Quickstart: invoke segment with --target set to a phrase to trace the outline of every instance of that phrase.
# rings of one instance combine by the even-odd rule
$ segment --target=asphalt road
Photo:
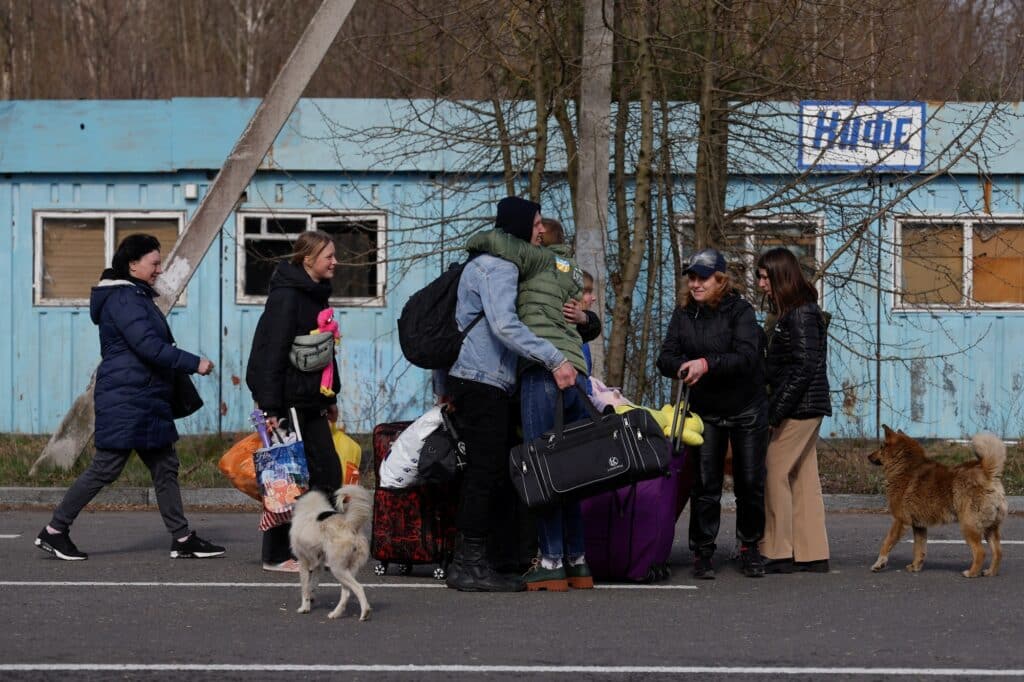
[[[1024,677],[1024,543],[1024,518],[1012,515],[1004,527],[1004,563],[1000,577],[969,580],[958,575],[970,558],[954,526],[933,530],[925,570],[915,575],[901,569],[910,560],[911,545],[904,541],[893,553],[890,570],[875,575],[869,571],[889,519],[881,514],[829,514],[833,572],[745,578],[729,563],[734,517],[726,515],[717,559],[723,564],[714,582],[690,578],[684,517],[678,525],[671,580],[654,586],[610,586],[561,594],[462,594],[440,587],[424,567],[411,577],[375,576],[370,563],[361,575],[374,611],[372,621],[359,623],[353,598],[347,618],[332,622],[325,617],[337,599],[336,587],[321,586],[312,614],[299,616],[297,577],[260,571],[255,514],[192,512],[191,521],[202,535],[229,547],[227,557],[209,560],[170,560],[168,541],[157,512],[85,512],[76,523],[72,537],[91,557],[85,562],[60,562],[31,546],[48,513],[11,510],[0,517],[0,680],[80,679],[320,680],[442,679],[485,676],[491,679],[634,679],[689,675],[705,679],[977,679],[984,676]]]

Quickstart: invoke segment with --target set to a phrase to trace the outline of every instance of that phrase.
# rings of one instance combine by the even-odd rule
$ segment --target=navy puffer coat
[[[171,411],[174,372],[197,373],[200,357],[174,347],[169,326],[154,301],[156,292],[142,281],[131,279],[117,279],[112,270],[105,270],[101,281],[92,290],[90,300],[90,319],[98,325],[102,360],[97,373],[94,397],[95,411],[95,445],[103,449],[151,449],[164,447],[175,442],[178,438]]]

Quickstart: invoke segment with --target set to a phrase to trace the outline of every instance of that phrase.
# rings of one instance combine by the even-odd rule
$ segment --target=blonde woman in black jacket
[[[757,262],[758,285],[771,302],[778,319],[769,331],[766,366],[769,389],[769,422],[772,428],[766,463],[767,469],[765,490],[766,526],[761,548],[768,573],[789,573],[795,570],[829,572],[829,550],[825,522],[825,512],[817,465],[816,445],[823,416],[832,415],[827,374],[827,322],[817,303],[817,290],[804,278],[796,257],[786,248],[775,248],[764,253]]]
[[[693,575],[700,579],[715,578],[713,560],[720,523],[725,454],[730,444],[733,452],[733,474],[737,509],[736,536],[740,542],[741,571],[749,577],[763,577],[765,569],[757,547],[764,530],[764,466],[768,435],[766,391],[763,370],[763,335],[750,304],[737,293],[723,255],[715,249],[704,249],[692,255],[686,267],[688,290],[686,301],[674,311],[657,363],[662,375],[681,379],[690,386],[691,408],[704,419],[704,443],[696,449],[697,475],[691,494],[689,545],[694,555]]]

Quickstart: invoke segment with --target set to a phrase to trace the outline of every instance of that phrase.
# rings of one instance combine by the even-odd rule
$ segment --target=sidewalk
[[[240,511],[260,510],[260,503],[233,488],[218,488],[192,489],[182,488],[183,503],[189,508],[236,508]],[[56,507],[65,492],[65,488],[21,487],[0,487],[0,506],[11,507]],[[108,487],[99,494],[92,504],[102,506],[133,507],[156,507],[156,497],[152,488],[130,487]],[[824,496],[826,510],[834,512],[887,512],[886,498],[881,495],[865,495],[833,494]],[[1010,513],[1024,513],[1024,496],[1011,496],[1007,498]],[[735,496],[731,493],[723,493],[722,500],[723,509],[735,510]]]

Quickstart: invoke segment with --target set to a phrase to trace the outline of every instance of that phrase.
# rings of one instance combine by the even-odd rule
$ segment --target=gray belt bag
[[[311,372],[323,370],[332,361],[335,345],[334,335],[330,333],[319,333],[321,334],[299,335],[294,338],[289,354],[289,358],[291,365],[300,371]]]

